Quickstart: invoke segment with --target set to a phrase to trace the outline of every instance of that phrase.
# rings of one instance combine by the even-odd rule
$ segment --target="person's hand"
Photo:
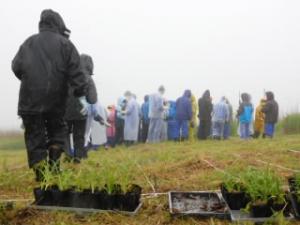
[[[191,128],[194,128],[195,127],[195,123],[192,121],[190,124]]]
[[[82,107],[81,111],[79,112],[84,116],[86,116],[88,112],[88,109],[89,105],[87,101],[85,96],[83,96],[79,98],[79,101]]]

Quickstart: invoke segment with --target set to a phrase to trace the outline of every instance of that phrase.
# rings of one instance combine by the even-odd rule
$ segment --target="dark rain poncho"
[[[83,71],[86,77],[87,82],[88,82],[86,98],[89,103],[94,105],[97,101],[97,92],[95,84],[91,76],[93,73],[93,63],[92,58],[88,55],[82,54],[80,57],[82,71]],[[74,89],[71,87],[69,87],[69,94],[67,102],[67,106],[65,118],[67,120],[83,120],[87,118],[87,116],[82,115],[80,112],[82,108],[82,107],[78,99],[73,95]]]
[[[64,115],[66,106],[66,102],[68,90],[68,82],[75,89],[73,94],[77,97],[85,96],[86,92],[87,82],[85,76],[80,68],[80,57],[74,45],[64,35],[67,30],[62,19],[59,14],[51,10],[45,10],[42,13],[39,25],[39,33],[28,38],[21,46],[12,63],[12,69],[15,75],[21,82],[19,97],[18,114],[23,115],[49,114]]]

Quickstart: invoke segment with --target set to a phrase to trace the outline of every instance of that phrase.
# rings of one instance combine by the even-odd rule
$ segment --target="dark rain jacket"
[[[211,101],[210,93],[207,89],[203,95],[198,101],[199,113],[198,117],[200,121],[211,121],[212,115],[213,105]]]
[[[91,104],[95,104],[97,101],[97,92],[95,84],[92,78],[93,70],[93,62],[91,57],[87,55],[83,54],[80,57],[81,68],[85,75],[88,83],[86,99]],[[78,99],[73,94],[74,90],[70,85],[69,89],[69,93],[67,102],[67,106],[65,118],[67,120],[83,120],[87,117],[83,115],[79,112],[83,109]]]
[[[276,102],[274,98],[274,94],[272,92],[268,92],[266,93],[267,97],[267,101],[265,105],[262,109],[262,112],[265,113],[265,123],[274,124],[278,122],[279,111],[279,107],[277,102]]]
[[[12,63],[12,69],[17,78],[21,81],[21,85],[19,94],[18,115],[27,115],[44,114],[54,114],[59,116],[63,116],[65,112],[68,89],[68,83],[75,89],[73,94],[77,97],[85,96],[86,92],[87,82],[84,74],[80,68],[80,57],[75,47],[65,34],[67,30],[62,19],[59,14],[51,10],[44,10],[41,15],[41,19],[39,25],[39,33],[28,38],[21,46]]]
[[[191,92],[190,90],[186,90],[183,96],[177,99],[176,104],[176,119],[179,120],[183,121],[186,120],[191,120],[192,116],[192,112],[191,97]]]

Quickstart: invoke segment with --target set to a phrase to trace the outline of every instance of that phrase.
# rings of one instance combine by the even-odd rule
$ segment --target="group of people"
[[[59,165],[61,154],[65,151],[66,159],[78,164],[87,156],[87,152],[90,146],[104,144],[107,148],[126,143],[126,147],[138,142],[156,143],[168,140],[181,141],[212,138],[220,140],[229,138],[233,119],[233,112],[232,107],[227,98],[223,97],[214,105],[208,89],[198,101],[191,91],[187,90],[175,101],[167,100],[164,96],[166,90],[164,86],[160,86],[157,92],[144,97],[144,103],[140,106],[135,95],[128,90],[118,101],[117,106],[111,105],[106,109],[98,102],[96,86],[92,78],[93,72],[93,62],[92,57],[86,54],[79,54],[75,46],[70,40],[70,31],[66,26],[61,16],[53,10],[44,10],[41,14],[39,25],[39,33],[30,37],[22,44],[12,62],[12,70],[21,83],[19,97],[18,114],[22,119],[25,130],[25,142],[27,150],[29,167],[35,171],[37,181],[42,180],[45,166],[54,172],[59,172]],[[267,92],[266,97],[256,109],[254,129],[252,129],[254,111],[250,95],[246,93],[241,94],[241,102],[237,114],[239,125],[239,133],[242,139],[256,138],[262,135],[266,137],[273,137],[276,123],[278,119],[278,105],[272,92]],[[100,132],[103,136],[102,141],[98,141]]]
[[[201,98],[197,102],[196,98],[190,90],[185,90],[183,95],[174,101],[164,99],[165,88],[160,85],[158,92],[144,97],[144,103],[140,106],[137,101],[135,95],[128,91],[119,99],[117,107],[111,106],[114,110],[108,112],[109,121],[112,126],[107,128],[107,134],[108,140],[106,148],[124,143],[128,146],[138,142],[156,143],[168,140],[178,141],[195,140],[196,138],[203,140],[210,138],[218,140],[228,139],[232,133],[234,117],[233,108],[229,101],[226,97],[222,97],[219,102],[213,104],[211,95],[209,90],[206,90]],[[251,101],[251,96],[246,93],[242,93],[240,103],[236,115],[236,120],[238,124],[237,132],[241,138],[246,140],[251,138],[268,137],[272,138],[275,131],[275,125],[278,120],[278,103],[275,101],[273,92],[266,92],[266,96],[261,101],[254,114],[254,107]]]

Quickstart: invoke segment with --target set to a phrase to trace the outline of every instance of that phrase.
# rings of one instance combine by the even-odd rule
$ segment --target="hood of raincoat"
[[[210,91],[208,90],[206,90],[203,95],[202,98],[208,100],[210,100]]]
[[[241,96],[242,102],[246,103],[250,103],[251,102],[251,98],[249,94],[245,93],[244,92]]]
[[[196,99],[195,95],[191,95],[191,102],[192,104],[196,104],[197,103],[197,99]]]
[[[144,96],[144,102],[149,102],[149,95],[145,95],[147,96]]]
[[[274,100],[274,93],[272,92],[266,92],[266,96],[268,101]]]
[[[84,73],[89,75],[93,75],[94,66],[93,62],[92,57],[86,54],[82,54],[81,53],[80,58],[81,67]]]
[[[59,33],[67,38],[69,38],[71,32],[66,26],[60,14],[50,9],[46,9],[48,10],[43,10],[40,17],[39,28],[40,31],[48,30]]]
[[[190,99],[192,95],[191,91],[189,90],[185,90],[183,96],[189,98]]]

